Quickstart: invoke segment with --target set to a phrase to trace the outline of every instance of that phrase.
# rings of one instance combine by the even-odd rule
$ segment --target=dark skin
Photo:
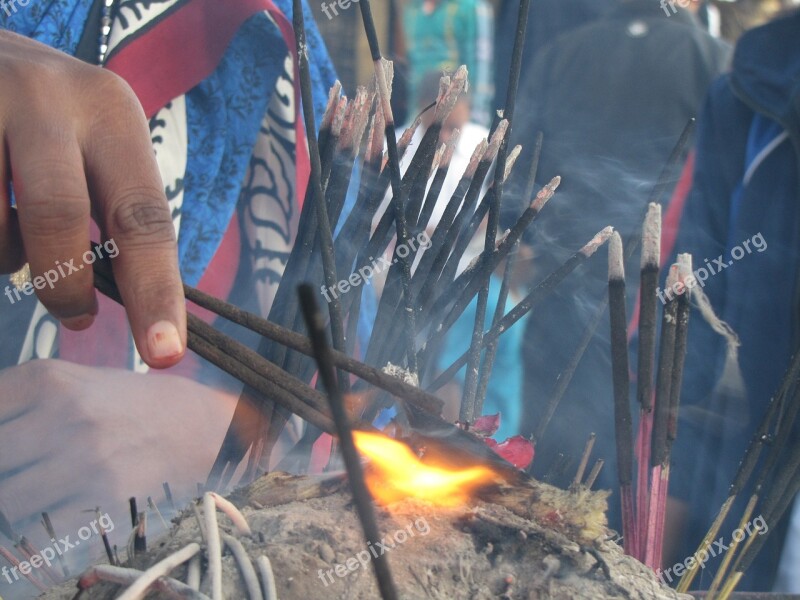
[[[81,263],[81,256],[90,246],[89,233],[90,217],[99,225],[104,239],[114,239],[120,250],[112,265],[124,301],[136,345],[145,362],[153,368],[171,367],[181,359],[186,349],[186,320],[174,228],[152,148],[147,120],[133,91],[120,77],[10,32],[0,30],[0,133],[4,142],[0,147],[0,272],[12,273],[29,261],[33,277],[53,268],[55,261]],[[82,330],[91,327],[98,309],[90,269],[83,269],[35,292],[43,305],[69,329]],[[10,207],[9,189],[13,189],[18,208]]]

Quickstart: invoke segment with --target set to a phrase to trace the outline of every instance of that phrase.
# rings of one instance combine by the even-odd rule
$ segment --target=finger
[[[185,304],[178,264],[177,246],[174,227],[153,151],[148,126],[140,105],[130,89],[114,79],[103,92],[106,98],[110,97],[115,110],[92,120],[90,131],[83,137],[90,194],[101,226],[106,237],[118,247],[118,255],[112,260],[115,278],[125,304],[137,348],[145,362],[155,368],[169,367],[178,362],[186,350],[186,323]]]
[[[8,164],[8,154],[4,142],[0,142],[0,272],[7,273],[16,271],[22,267],[25,261],[22,240],[20,232],[17,211],[11,207],[9,190],[10,180],[10,168]]]
[[[86,269],[81,259],[89,244],[90,205],[88,191],[83,171],[83,161],[76,136],[62,124],[32,123],[26,121],[23,132],[18,128],[9,128],[7,135],[13,183],[22,238],[31,270],[32,283],[38,297],[49,311],[71,329],[84,329],[91,324],[98,309],[91,269]],[[74,269],[64,269],[67,264],[76,265]]]

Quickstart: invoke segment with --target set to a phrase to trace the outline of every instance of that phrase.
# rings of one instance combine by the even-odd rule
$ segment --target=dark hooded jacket
[[[656,0],[630,0],[599,20],[564,34],[540,52],[528,72],[518,100],[513,133],[514,142],[528,146],[538,130],[545,132],[538,180],[541,185],[557,174],[562,176],[562,186],[529,229],[528,241],[537,253],[532,266],[536,280],[544,278],[606,225],[620,230],[624,239],[639,229],[651,189],[688,121],[699,113],[710,83],[721,73],[729,56],[728,47],[708,35],[690,13],[680,8],[668,18]],[[607,287],[606,249],[601,250],[533,309],[528,322],[524,354],[526,379],[526,423],[533,431],[546,413],[549,400],[555,395],[562,371],[567,367],[605,296]],[[536,475],[543,476],[560,453],[579,455],[590,432],[598,434],[593,458],[606,459],[598,487],[617,488],[608,323],[604,315],[544,436],[537,442]],[[526,169],[516,167],[517,180],[507,186],[509,206]],[[616,497],[611,498],[611,524],[619,528]],[[639,277],[631,277],[629,312]],[[629,264],[629,273],[637,273],[638,253]]]

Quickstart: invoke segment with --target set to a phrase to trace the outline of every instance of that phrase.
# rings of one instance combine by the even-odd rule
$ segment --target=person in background
[[[466,65],[469,71],[470,83],[474,88],[472,115],[475,121],[486,126],[490,125],[489,105],[492,93],[491,77],[492,69],[491,62],[492,34],[491,22],[487,23],[486,17],[492,14],[492,7],[484,0],[410,0],[405,9],[404,20],[408,51],[410,90],[410,106],[420,105],[422,79],[431,71],[453,72],[461,65]]]
[[[539,282],[606,226],[614,226],[625,240],[640,230],[648,197],[685,125],[699,111],[709,85],[727,63],[728,48],[703,30],[691,12],[680,8],[668,18],[655,0],[627,0],[601,18],[562,35],[539,51],[523,82],[512,142],[525,143],[542,130],[544,139],[537,180],[542,185],[557,174],[563,178],[560,188],[528,231],[527,240],[534,250],[534,279]],[[564,281],[529,314],[524,347],[526,431],[534,432],[585,332],[605,298],[608,272],[601,252]],[[615,454],[608,319],[603,317],[546,432],[537,442],[534,473],[541,477],[560,453],[572,454],[576,460],[590,433],[596,433],[595,456],[607,459],[598,487],[616,490]],[[626,266],[631,281],[628,314],[632,314],[638,271],[638,252]],[[508,205],[522,185],[525,168],[517,168],[509,187]],[[610,500],[612,526],[619,528],[617,499]],[[530,143],[520,158],[522,166],[530,163]]]
[[[703,319],[694,317],[690,325],[678,438],[673,451],[673,474],[683,473],[671,488],[670,530],[681,531],[685,537],[674,555],[687,556],[694,552],[726,496],[746,447],[764,415],[771,397],[777,390],[794,354],[800,351],[798,289],[800,278],[800,93],[800,10],[744,34],[737,44],[731,72],[714,82],[699,120],[692,188],[683,206],[674,253],[691,252],[696,265],[719,256],[730,259],[733,248],[755,238],[762,241],[757,251],[708,278],[703,289],[719,316],[739,335],[741,380],[734,379],[726,368],[725,343]],[[794,512],[779,523],[768,523],[771,538],[738,589],[800,593],[800,502],[795,501]],[[746,499],[741,498],[719,533],[735,531]],[[712,573],[719,563],[707,565]],[[800,437],[800,425],[793,434]]]
[[[34,3],[6,3],[0,11],[0,136],[0,272],[16,274],[0,280],[14,302],[2,297],[0,365],[0,544],[9,547],[23,534],[40,548],[50,543],[39,521],[47,511],[60,536],[72,535],[90,521],[84,509],[99,505],[117,525],[126,522],[128,497],[163,499],[162,482],[168,481],[177,504],[196,495],[196,483],[206,479],[229,425],[242,386],[186,353],[186,305],[181,281],[266,316],[297,232],[298,204],[307,183],[308,163],[293,69],[292,4],[287,1],[127,1],[83,0],[41,0]],[[310,14],[305,13],[316,116],[320,119],[335,75]],[[95,294],[87,253],[92,238],[107,252],[126,308]],[[73,573],[79,572],[103,546],[95,540],[64,555]],[[31,585],[2,577],[0,593],[6,600],[33,597]],[[39,286],[41,275],[60,263],[76,269],[50,286]],[[129,530],[120,526],[110,533],[111,543],[124,548]],[[259,336],[239,339],[255,348]],[[211,316],[190,308],[207,321]]]
[[[531,0],[522,63],[524,72],[532,63],[537,52],[561,34],[593,21],[618,4],[620,0]],[[502,109],[505,105],[511,62],[519,9],[519,2],[512,0],[500,0],[495,27],[494,45],[495,71],[493,109]]]

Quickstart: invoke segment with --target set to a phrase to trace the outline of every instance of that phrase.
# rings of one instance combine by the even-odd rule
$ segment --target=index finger
[[[151,143],[148,125],[141,106],[132,91],[121,81],[112,79],[104,93],[115,99],[115,111],[107,111],[93,120],[84,139],[84,152],[87,180],[94,210],[107,241],[117,251],[111,256],[116,281],[126,308],[135,342],[144,361],[152,367],[163,368],[175,365],[183,355],[186,347],[186,312],[179,266],[175,230]]]

